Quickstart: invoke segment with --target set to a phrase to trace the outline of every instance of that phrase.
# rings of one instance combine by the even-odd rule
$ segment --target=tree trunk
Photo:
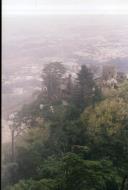
[[[125,185],[126,181],[128,178],[128,176],[125,176],[123,179],[122,183],[121,188],[120,190],[125,190]]]
[[[14,143],[14,130],[12,128],[11,135],[12,139],[11,144],[12,142],[11,146],[12,158],[12,163],[14,160],[15,156],[15,152],[14,148],[15,150]]]

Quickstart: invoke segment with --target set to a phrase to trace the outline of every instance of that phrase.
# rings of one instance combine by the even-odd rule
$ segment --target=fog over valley
[[[128,16],[124,15],[116,16],[118,15],[90,15],[83,15],[79,16],[71,15],[56,15],[16,16],[17,15],[3,18],[3,26],[2,33],[3,37],[2,44],[3,51],[2,52],[2,89],[3,107],[2,105],[3,113],[3,119],[6,119],[12,111],[21,107],[25,103],[32,100],[35,92],[41,90],[42,81],[41,74],[43,66],[47,63],[55,61],[60,61],[66,65],[72,73],[77,71],[77,65],[85,64],[89,66],[94,65],[98,66],[100,71],[102,65],[108,63],[116,65],[119,71],[128,72]]]

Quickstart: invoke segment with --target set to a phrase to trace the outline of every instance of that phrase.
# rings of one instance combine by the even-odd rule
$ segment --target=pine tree
[[[73,97],[74,95],[74,100],[75,104],[83,110],[83,109],[91,103],[93,102],[93,98],[95,95],[95,91],[96,87],[95,83],[93,79],[93,76],[90,70],[84,65],[82,65],[81,68],[80,72],[78,74],[76,83],[73,94],[74,94]]]
[[[62,77],[62,76],[65,72],[65,69],[63,65],[59,62],[53,62],[46,65],[46,66],[43,70],[42,79],[43,77],[43,85],[46,87],[47,91],[47,96],[49,100],[53,100],[58,98],[59,94],[59,90],[60,84]]]

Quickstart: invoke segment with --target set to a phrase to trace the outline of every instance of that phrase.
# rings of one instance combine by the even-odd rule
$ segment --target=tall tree
[[[94,98],[96,87],[95,83],[93,79],[93,76],[90,70],[84,65],[83,64],[79,73],[78,72],[77,83],[74,90],[74,98],[75,102],[82,110],[91,103],[92,103]]]
[[[45,66],[45,69],[44,67],[42,75],[43,81],[43,83],[47,90],[47,94],[48,100],[53,100],[59,97],[59,90],[60,84],[62,77],[65,72],[65,68],[64,67],[61,63],[62,62],[52,62]]]

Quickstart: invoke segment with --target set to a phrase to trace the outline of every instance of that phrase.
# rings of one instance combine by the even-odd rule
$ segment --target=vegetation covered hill
[[[124,81],[118,85],[118,88],[108,88],[107,94],[102,93],[101,86],[97,85],[90,70],[86,66],[82,66],[75,80],[72,80],[71,76],[64,78],[66,71],[63,65],[57,62],[53,64],[49,64],[44,68],[42,76],[43,79],[42,90],[31,104],[25,105],[19,112],[14,114],[10,119],[10,126],[12,133],[12,144],[5,147],[3,147],[2,180],[2,186],[3,190],[128,190],[128,81]]]

